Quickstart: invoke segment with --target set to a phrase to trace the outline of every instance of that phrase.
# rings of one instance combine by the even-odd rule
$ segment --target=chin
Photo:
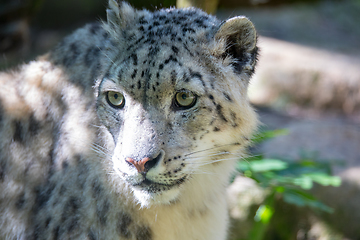
[[[161,191],[155,192],[150,192],[146,190],[139,188],[134,188],[134,194],[136,198],[139,202],[143,208],[148,208],[152,206],[167,205],[169,205],[177,201],[178,198],[180,194],[180,188],[178,187],[173,187],[173,188]]]

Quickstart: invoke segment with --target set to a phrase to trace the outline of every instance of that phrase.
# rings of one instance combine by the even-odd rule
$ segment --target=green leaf
[[[337,187],[341,185],[341,178],[337,176],[329,176],[328,174],[321,172],[316,172],[312,173],[309,173],[304,176],[306,176],[312,179],[312,181],[316,182],[324,186],[332,186]]]
[[[255,215],[254,220],[258,222],[260,221],[265,224],[267,224],[270,220],[271,219],[274,212],[273,208],[269,205],[264,205],[263,203],[258,209]]]
[[[285,162],[277,159],[265,159],[261,160],[256,160],[248,162],[242,161],[238,163],[238,169],[244,172],[248,170],[255,172],[263,172],[281,170],[285,169],[288,167],[288,163]]]
[[[311,189],[313,186],[313,181],[310,177],[306,176],[300,176],[302,177],[295,178],[293,179],[293,183],[298,186],[299,186],[304,189],[307,190]]]
[[[324,211],[329,213],[333,213],[333,209],[322,203],[316,200],[315,197],[308,193],[303,191],[297,190],[291,189],[293,190],[287,190],[283,193],[283,197],[284,201],[290,204],[293,204],[302,207],[306,206]]]

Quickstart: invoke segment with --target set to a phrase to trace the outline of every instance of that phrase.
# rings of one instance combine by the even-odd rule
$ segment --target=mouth
[[[156,193],[169,190],[175,187],[177,187],[184,183],[186,180],[187,176],[182,177],[182,178],[172,181],[172,183],[168,184],[161,183],[155,182],[146,178],[142,181],[138,183],[134,184],[132,184],[134,187],[139,188],[146,191],[150,193]]]

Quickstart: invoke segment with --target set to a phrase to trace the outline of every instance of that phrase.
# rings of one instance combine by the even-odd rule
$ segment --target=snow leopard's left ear
[[[251,21],[247,17],[240,16],[229,19],[222,24],[218,30],[215,35],[215,39],[220,40],[225,40],[226,44],[225,52],[223,57],[231,56],[233,60],[232,64],[234,69],[238,73],[246,73],[250,75],[254,72],[255,67],[257,59],[257,55],[258,49],[256,45],[257,41],[257,34],[254,26]]]
[[[132,20],[134,20],[136,15],[136,11],[127,3],[123,1],[115,0],[109,0],[107,12],[107,24],[115,31],[119,29],[124,28],[130,24],[131,24]]]

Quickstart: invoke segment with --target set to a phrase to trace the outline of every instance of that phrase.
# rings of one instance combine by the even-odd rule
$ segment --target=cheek
[[[193,140],[197,140],[198,139],[202,136],[206,135],[211,127],[212,115],[207,113],[203,112],[198,112],[189,116],[184,122],[183,130],[190,134],[190,138]]]

